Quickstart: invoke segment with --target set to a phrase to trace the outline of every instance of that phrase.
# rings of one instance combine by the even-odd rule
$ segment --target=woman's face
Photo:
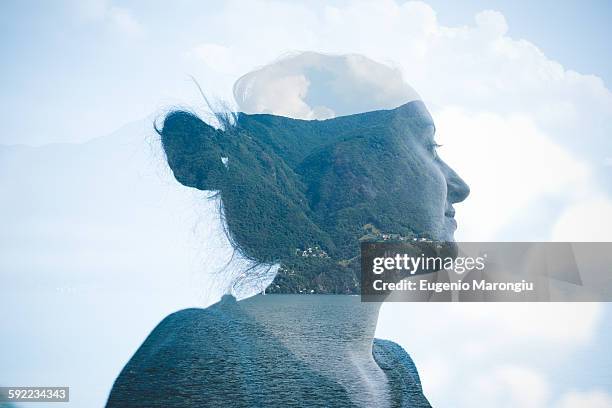
[[[469,188],[453,170],[441,160],[436,151],[435,126],[423,102],[415,101],[391,111],[375,112],[321,122],[321,136],[328,145],[306,158],[297,170],[311,187],[308,191],[311,207],[320,217],[320,224],[327,229],[334,229],[332,235],[342,238],[336,240],[353,242],[367,234],[408,236],[415,235],[441,241],[452,241],[456,227],[454,203],[464,200],[469,193]],[[353,225],[355,234],[351,236],[346,235],[347,225]]]
[[[431,236],[434,240],[445,241],[453,241],[457,226],[453,204],[463,201],[469,195],[469,187],[440,157],[437,150],[439,146],[435,140],[435,125],[429,113],[423,104],[419,104],[414,107],[420,114],[414,116],[412,123],[406,123],[407,131],[407,137],[402,140],[405,146],[402,150],[401,160],[406,162],[410,170],[396,176],[404,179],[404,183],[411,188],[410,194],[403,197],[413,203],[414,217],[409,210],[407,216],[412,218],[416,228]]]

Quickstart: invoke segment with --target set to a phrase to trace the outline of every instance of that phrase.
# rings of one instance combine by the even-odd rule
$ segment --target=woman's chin
[[[451,217],[445,217],[444,223],[443,234],[441,241],[451,242],[455,242],[454,234],[457,228],[457,223],[455,219]]]

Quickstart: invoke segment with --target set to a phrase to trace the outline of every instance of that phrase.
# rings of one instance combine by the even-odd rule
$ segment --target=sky
[[[239,32],[231,37],[223,34],[223,27],[211,23],[215,16],[228,9],[233,2],[200,2],[185,0],[174,1],[171,8],[164,2],[86,0],[53,2],[31,1],[7,1],[0,4],[0,49],[4,58],[0,68],[0,84],[3,90],[0,99],[0,116],[4,130],[0,136],[0,143],[40,145],[51,142],[83,141],[110,133],[128,122],[151,115],[169,104],[198,103],[198,98],[187,76],[194,75],[211,88],[206,80],[207,72],[188,55],[199,44],[213,42],[230,43],[239,39]],[[612,63],[608,57],[611,50],[607,28],[612,14],[612,6],[606,1],[523,2],[507,1],[455,1],[436,0],[429,2],[435,11],[440,24],[450,26],[472,25],[475,13],[487,9],[499,10],[505,17],[509,25],[508,35],[515,39],[527,39],[549,57],[581,73],[597,75],[610,85],[612,79]],[[278,41],[276,34],[263,28],[258,30],[261,50]],[[323,4],[343,6],[345,1],[326,2],[311,2],[306,16],[324,8]],[[247,61],[242,69],[248,70],[276,57],[263,51],[260,61]],[[286,41],[286,50],[304,49],[304,40]],[[287,9],[292,6],[285,5],[276,9]]]
[[[437,11],[439,20],[446,25],[465,25],[479,10],[492,9],[502,12],[508,22],[510,36],[519,39],[526,39],[538,46],[548,57],[563,63],[571,63],[571,67],[579,72],[593,74],[602,78],[609,87],[612,82],[612,62],[608,56],[612,53],[612,44],[605,39],[609,36],[608,22],[612,13],[612,5],[606,1],[584,1],[568,0],[563,2],[548,0],[535,2],[490,0],[492,1],[468,0],[457,2],[442,0],[427,1]]]
[[[36,339],[44,338],[47,349],[66,362],[55,370],[55,380],[92,393],[75,393],[75,406],[101,405],[114,376],[160,316],[186,306],[205,306],[211,299],[201,297],[210,283],[205,272],[214,256],[229,249],[220,238],[213,205],[200,192],[182,188],[169,174],[150,123],[176,105],[204,112],[202,99],[189,76],[194,76],[209,96],[231,102],[233,81],[245,73],[297,50],[362,53],[397,70],[425,101],[435,121],[440,154],[471,186],[471,196],[456,208],[459,240],[525,240],[612,241],[612,148],[610,140],[612,107],[609,31],[611,8],[606,2],[449,2],[271,2],[255,1],[146,3],[77,0],[62,2],[3,2],[0,8],[2,145],[45,145],[58,142],[75,143],[36,148],[0,146],[0,272],[4,280],[0,311],[18,323],[0,334],[7,347],[0,348],[0,366],[13,366],[10,378],[0,376],[0,382],[22,383],[35,371],[42,382],[52,362],[26,353],[39,345]],[[401,343],[417,361],[425,389],[435,406],[475,406],[469,399],[478,392],[482,406],[606,407],[612,405],[609,353],[605,345],[612,341],[611,309],[601,304],[519,306],[421,305],[408,314],[403,304],[386,304],[382,310],[378,335]],[[278,96],[308,104],[302,82]],[[94,380],[79,374],[88,366],[100,367]],[[48,323],[33,326],[26,323],[42,318]],[[71,343],[90,345],[77,352]]]

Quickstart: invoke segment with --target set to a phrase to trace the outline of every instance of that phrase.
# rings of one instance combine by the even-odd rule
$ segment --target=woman
[[[230,294],[208,309],[188,309],[170,315],[155,328],[117,378],[107,406],[171,407],[176,406],[377,406],[428,407],[418,375],[409,355],[395,343],[374,339],[379,303],[363,303],[355,296],[301,296],[297,293],[353,294],[359,291],[359,240],[391,234],[406,237],[425,237],[437,241],[452,241],[456,226],[452,204],[464,200],[470,191],[463,181],[437,156],[433,121],[422,101],[402,82],[408,91],[402,104],[392,109],[374,110],[323,120],[299,120],[277,115],[240,113],[222,129],[213,128],[194,115],[183,111],[169,113],[160,132],[169,164],[177,180],[188,187],[219,191],[228,237],[244,257],[277,273],[266,292],[285,294],[278,296],[257,296],[238,302]],[[357,62],[376,68],[373,72],[397,76],[397,72],[362,57],[306,53],[277,62],[271,71],[261,70],[241,78],[234,89],[257,88],[257,78],[301,67],[316,71],[316,78],[347,78]],[[251,272],[261,267],[239,272],[229,292],[234,293],[258,280]],[[327,107],[318,110],[332,116],[337,112]],[[369,82],[369,92],[376,91]]]

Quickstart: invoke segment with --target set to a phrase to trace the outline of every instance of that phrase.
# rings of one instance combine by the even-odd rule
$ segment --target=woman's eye
[[[435,159],[436,158],[438,157],[437,151],[437,148],[443,146],[434,142],[429,145],[429,150]]]

